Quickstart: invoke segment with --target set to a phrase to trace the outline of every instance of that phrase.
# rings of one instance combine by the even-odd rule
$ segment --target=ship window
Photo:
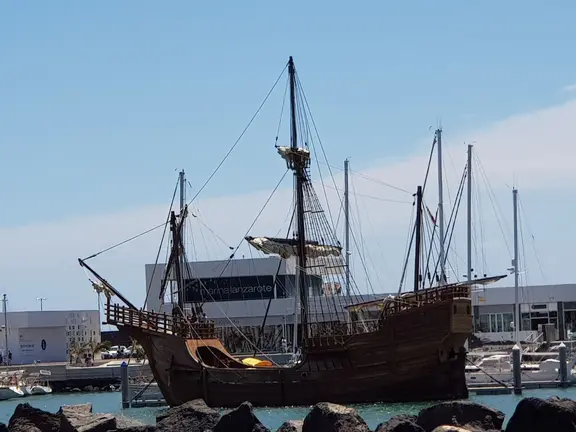
[[[453,307],[454,313],[455,314],[457,314],[457,307],[456,303]]]
[[[471,305],[467,305],[467,314],[470,315],[471,315]]]

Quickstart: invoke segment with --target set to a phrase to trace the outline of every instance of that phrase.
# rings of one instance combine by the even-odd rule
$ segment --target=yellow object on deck
[[[274,365],[269,361],[267,360],[262,360],[255,358],[244,358],[243,360],[242,358],[242,363],[248,366],[255,367],[270,367]]]

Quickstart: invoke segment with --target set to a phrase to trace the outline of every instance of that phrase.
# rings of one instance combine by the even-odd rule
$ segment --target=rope
[[[480,372],[484,373],[486,375],[491,379],[505,388],[509,388],[509,386],[503,382],[499,380],[490,374],[480,367],[474,364],[470,359],[466,358],[466,362],[467,361],[472,365],[478,368]]]
[[[282,70],[280,74],[252,117],[237,139],[221,161],[215,169],[190,201],[190,203],[194,201],[200,194],[218,171],[233,151],[245,134],[248,129],[251,125],[259,113],[278,83],[282,77],[288,65],[287,63]]]

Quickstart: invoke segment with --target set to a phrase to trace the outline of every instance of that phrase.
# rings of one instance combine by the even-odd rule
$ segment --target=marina
[[[361,432],[407,431],[576,432],[576,277],[572,274],[576,185],[576,107],[575,60],[569,54],[576,4],[563,9],[476,4],[296,4],[193,4],[183,1],[170,4],[41,3],[32,8],[15,2],[6,5],[0,30],[4,35],[0,138],[4,144],[0,194],[0,432],[142,431]]]

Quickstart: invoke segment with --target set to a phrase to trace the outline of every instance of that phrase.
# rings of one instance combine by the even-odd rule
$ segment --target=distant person
[[[8,350],[8,365],[9,367],[12,363],[12,354],[11,350]]]
[[[2,353],[0,353],[0,365],[3,365],[4,363],[4,358]]]
[[[287,340],[283,337],[282,336],[281,343],[281,348],[284,353],[286,353],[288,349],[287,342]]]

